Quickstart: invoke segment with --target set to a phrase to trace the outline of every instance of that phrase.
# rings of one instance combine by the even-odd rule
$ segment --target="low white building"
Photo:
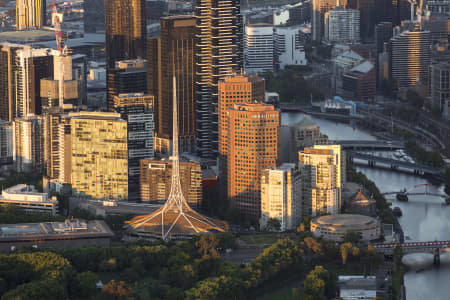
[[[307,63],[304,46],[300,42],[300,34],[301,26],[280,26],[274,28],[274,49],[275,61],[277,66],[280,70],[284,69],[288,65],[306,65]]]
[[[58,208],[58,202],[56,197],[49,198],[47,193],[41,193],[36,190],[34,186],[24,184],[20,184],[3,190],[0,199],[0,205],[5,205],[10,204],[18,206],[25,210],[28,213],[47,213],[53,215],[57,214]]]
[[[261,182],[261,211],[260,226],[263,230],[267,225],[270,219],[277,219],[281,225],[280,230],[283,231],[293,229],[300,223],[302,215],[302,188],[300,172],[296,165],[291,163],[286,163],[273,170],[267,169],[262,171]]]

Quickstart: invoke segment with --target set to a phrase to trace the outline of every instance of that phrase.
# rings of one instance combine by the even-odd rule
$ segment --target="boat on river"
[[[408,198],[406,190],[402,191],[400,191],[400,192],[396,194],[396,198],[398,201],[407,202],[408,200]]]
[[[402,216],[402,212],[400,208],[399,207],[395,207],[393,210],[393,214],[398,217],[401,217]]]

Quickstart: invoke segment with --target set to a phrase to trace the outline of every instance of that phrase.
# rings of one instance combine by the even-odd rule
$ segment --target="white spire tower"
[[[198,213],[189,206],[183,194],[181,186],[179,170],[179,152],[178,129],[178,111],[176,81],[175,73],[174,71],[173,82],[173,154],[171,157],[172,163],[172,168],[171,189],[167,200],[164,205],[152,214],[143,216],[138,216],[127,222],[129,228],[141,237],[161,238],[166,241],[172,239],[183,239],[192,237],[194,235],[215,231],[223,232],[225,229],[215,224],[213,220]]]

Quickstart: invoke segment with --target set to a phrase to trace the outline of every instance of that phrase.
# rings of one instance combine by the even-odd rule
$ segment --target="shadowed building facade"
[[[107,94],[108,108],[111,112],[113,108],[113,96],[111,96],[111,92],[114,88],[110,86],[114,84],[111,73],[116,69],[116,62],[126,60],[142,59],[146,57],[146,25],[145,0],[107,0],[105,3],[105,20],[106,42],[107,87]],[[146,92],[146,87],[141,91],[122,91],[125,92]]]
[[[311,27],[312,39],[316,41],[321,41],[325,33],[325,13],[329,12],[329,11],[334,9],[339,6],[346,8],[348,0],[312,0],[312,6]]]
[[[209,0],[196,0],[196,7],[197,30],[196,53],[196,108],[197,122],[196,129],[197,145],[196,143],[197,154],[204,159],[211,159],[215,160],[218,154],[218,118],[217,114],[218,96],[218,83],[220,79],[239,73],[242,67],[242,21],[240,15],[240,1],[236,0],[225,1]]]
[[[271,105],[261,104],[234,104],[228,111],[228,138],[227,143],[228,147],[227,152],[227,195],[232,207],[238,209],[241,214],[252,218],[259,219],[261,210],[261,174],[263,169],[272,169],[276,168],[279,157],[280,145],[280,112]]]
[[[170,192],[172,172],[172,161],[142,160],[140,162],[141,173],[140,178],[140,190],[141,200],[145,202],[163,202],[167,200]],[[181,188],[188,204],[194,208],[200,208],[202,200],[202,173],[200,165],[198,163],[181,161],[179,167]]]
[[[146,95],[142,93],[134,94],[120,94],[114,97],[114,108],[116,112],[120,114],[121,118],[127,122],[128,159],[128,179],[129,199],[139,199],[139,183],[140,167],[139,162],[143,159],[151,159],[154,155],[153,143],[154,137],[153,107],[154,97],[150,95]]]
[[[195,40],[196,18],[193,16],[169,16],[160,19],[161,29],[160,38],[149,38],[147,52],[148,66],[147,80],[148,94],[155,95],[156,103],[155,108],[156,124],[156,151],[163,153],[170,153],[168,146],[172,137],[172,97],[173,91],[171,77],[175,74],[177,79],[179,126],[180,152],[193,152],[195,144],[195,57],[194,53],[195,45]]]

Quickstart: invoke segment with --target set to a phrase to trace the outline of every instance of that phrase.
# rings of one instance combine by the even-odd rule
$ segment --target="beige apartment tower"
[[[96,199],[128,199],[128,166],[127,143],[127,121],[120,119],[120,114],[115,113],[97,112],[79,112],[77,113],[69,113],[71,120],[71,151],[72,155],[71,166],[72,169],[71,173],[72,191],[74,195],[83,196]]]
[[[345,172],[345,164],[342,162],[343,158],[342,152],[339,145],[315,145],[314,148],[305,148],[303,152],[299,152],[299,162],[303,177],[303,182],[304,204],[303,211],[304,215],[311,215],[315,216],[322,213],[335,214],[339,213],[341,206],[341,190],[342,186],[345,181],[345,176],[341,175]]]
[[[19,30],[34,28],[41,28],[45,25],[46,7],[46,0],[16,0],[16,28]]]
[[[302,185],[300,172],[296,164],[290,163],[286,163],[273,170],[268,169],[262,171],[261,184],[261,209],[260,228],[265,229],[270,219],[277,219],[281,225],[279,230],[284,231],[294,229],[299,225],[302,217]]]

